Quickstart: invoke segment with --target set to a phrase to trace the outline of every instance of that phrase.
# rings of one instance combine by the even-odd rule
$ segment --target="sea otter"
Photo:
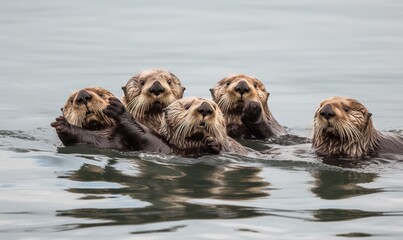
[[[268,100],[269,94],[266,90],[264,84],[256,78],[242,74],[237,74],[225,78],[219,81],[214,88],[210,89],[213,98],[220,108],[223,113],[226,120],[228,135],[234,138],[254,139],[266,139],[270,137],[285,135],[287,131],[276,121],[268,107]]]
[[[105,115],[103,111],[109,104],[108,98],[115,97],[111,92],[103,88],[97,87],[80,89],[69,96],[64,107],[62,109],[63,116],[57,117],[55,122],[50,125],[55,128],[59,138],[65,146],[80,144],[86,144],[98,147],[104,148],[124,150],[139,150],[160,151],[160,149],[147,145],[134,146],[130,141],[125,132],[121,127],[117,125],[115,120]],[[158,138],[154,138],[150,132],[150,141],[154,139],[154,141],[159,142]],[[131,121],[131,116],[128,112],[126,121]],[[144,132],[149,131],[145,126]]]
[[[372,114],[368,111],[366,107],[356,100],[351,98],[334,96],[321,102],[319,107],[316,112],[314,118],[314,124],[313,147],[318,155],[325,156],[338,156],[357,159],[372,155],[376,155],[384,153],[390,153],[403,154],[403,136],[395,134],[381,132],[375,129],[372,122]]]
[[[175,100],[182,98],[185,87],[182,86],[180,80],[175,75],[168,71],[159,69],[151,69],[149,70],[145,70],[137,74],[129,80],[126,85],[122,87],[124,94],[122,101],[126,108],[133,116],[136,119],[141,123],[156,131],[160,128],[162,113],[162,109],[166,107]]]
[[[187,154],[191,154],[194,152],[203,152],[206,144],[200,140],[207,139],[208,142],[213,140],[217,146],[217,152],[232,152],[246,154],[245,148],[236,141],[227,135],[226,130],[225,119],[217,104],[213,101],[202,98],[192,97],[177,100],[164,109],[164,116],[162,120],[161,128],[158,132],[168,143],[172,144],[175,152]]]

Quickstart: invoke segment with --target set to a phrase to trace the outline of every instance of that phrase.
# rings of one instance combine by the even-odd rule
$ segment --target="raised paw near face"
[[[51,126],[55,128],[57,133],[60,134],[68,133],[71,129],[71,125],[68,122],[65,117],[61,116],[60,116],[55,119],[56,121],[51,123]]]
[[[210,136],[205,136],[203,140],[203,141],[206,145],[209,151],[214,154],[219,154],[221,150],[221,146],[215,138]]]
[[[104,110],[103,108],[103,113],[107,116],[116,120],[126,111],[124,106],[120,101],[120,100],[115,97],[111,97],[107,100],[109,100],[109,104]]]
[[[262,110],[261,105],[256,101],[248,101],[247,103],[246,101],[241,119],[242,122],[256,122],[259,118],[261,116]]]

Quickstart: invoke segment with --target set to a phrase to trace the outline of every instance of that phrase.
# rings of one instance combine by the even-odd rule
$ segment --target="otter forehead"
[[[320,103],[320,107],[324,106],[328,104],[335,105],[335,106],[340,105],[348,105],[351,99],[346,97],[335,96],[324,100]]]
[[[73,102],[75,98],[76,99],[80,92],[84,91],[92,96],[97,96],[98,101],[99,100],[104,99],[102,100],[106,100],[110,97],[115,96],[111,92],[106,89],[99,87],[90,87],[81,89],[75,91],[69,96],[65,106],[65,108],[70,106]]]
[[[211,105],[215,107],[216,105],[217,104],[213,101],[208,99],[206,99],[199,97],[188,97],[184,98],[177,100],[170,105],[195,105],[199,104],[203,102],[207,102]]]
[[[106,89],[99,87],[91,87],[87,88],[82,89],[88,92],[93,92],[99,95],[115,96],[112,93]]]
[[[180,80],[173,74],[170,72],[166,70],[158,69],[149,69],[141,72],[137,75],[138,77],[138,79],[145,80],[150,80],[169,79],[175,81],[175,82],[180,84]]]
[[[217,85],[222,85],[226,84],[230,82],[236,82],[244,80],[245,81],[251,84],[255,84],[260,88],[265,91],[264,85],[261,81],[254,77],[244,74],[236,74],[229,76],[219,81]]]
[[[324,100],[320,103],[320,108],[322,108],[325,106],[329,105],[333,107],[338,108],[348,107],[352,109],[353,110],[359,111],[364,113],[368,111],[365,106],[355,99],[346,97],[335,96]]]

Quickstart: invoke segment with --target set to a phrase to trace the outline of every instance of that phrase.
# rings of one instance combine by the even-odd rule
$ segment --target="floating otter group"
[[[103,148],[109,148],[121,150],[144,151],[195,157],[208,154],[233,153],[244,155],[248,153],[247,149],[234,139],[265,139],[287,135],[287,131],[275,119],[268,106],[269,93],[262,82],[255,78],[243,74],[233,75],[220,80],[211,90],[212,100],[195,97],[183,98],[184,88],[178,78],[169,71],[153,69],[143,71],[132,77],[122,89],[123,95],[120,100],[107,90],[99,87],[81,89],[70,95],[62,109],[62,114],[50,125],[55,128],[59,138],[65,146],[77,144],[87,144]],[[385,152],[403,154],[403,137],[397,134],[381,133],[373,127],[371,113],[358,101],[350,98],[334,97],[323,101],[316,112],[314,118],[313,148],[319,156],[338,156],[356,159]]]

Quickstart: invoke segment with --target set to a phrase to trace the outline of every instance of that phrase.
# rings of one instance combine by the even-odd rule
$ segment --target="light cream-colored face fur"
[[[321,103],[314,116],[314,134],[313,145],[320,151],[330,154],[343,154],[352,157],[359,157],[364,155],[375,145],[374,130],[375,130],[372,123],[371,114],[361,103],[354,99],[336,96],[325,100]]]
[[[220,108],[223,113],[226,114],[233,112],[238,112],[242,110],[246,101],[256,101],[260,103],[266,114],[269,110],[267,104],[269,93],[267,92],[263,83],[257,79],[247,75],[240,74],[230,76],[219,81],[214,88],[210,90],[212,93],[213,98]]]
[[[168,140],[172,141],[180,147],[188,147],[193,144],[190,142],[201,142],[201,139],[207,135],[216,138],[219,143],[225,143],[227,135],[226,132],[225,120],[220,110],[215,102],[206,99],[193,97],[194,98],[186,98],[178,100],[174,102],[164,109],[164,115],[161,128],[160,133],[167,136]]]
[[[91,88],[86,88],[78,90],[71,94],[67,100],[65,105],[62,109],[63,115],[69,123],[89,130],[98,130],[115,125],[115,122],[110,118],[105,115],[102,111],[109,103],[108,98],[115,96],[110,92],[104,88],[96,87]]]
[[[166,107],[174,101],[181,98],[185,89],[181,84],[180,80],[173,74],[164,70],[152,69],[150,70],[146,70],[136,75],[127,82],[126,86],[122,88],[124,91],[124,95],[122,99],[123,104],[124,104],[129,112],[138,120],[143,120],[146,114],[150,111],[154,114],[162,114],[162,109]]]

